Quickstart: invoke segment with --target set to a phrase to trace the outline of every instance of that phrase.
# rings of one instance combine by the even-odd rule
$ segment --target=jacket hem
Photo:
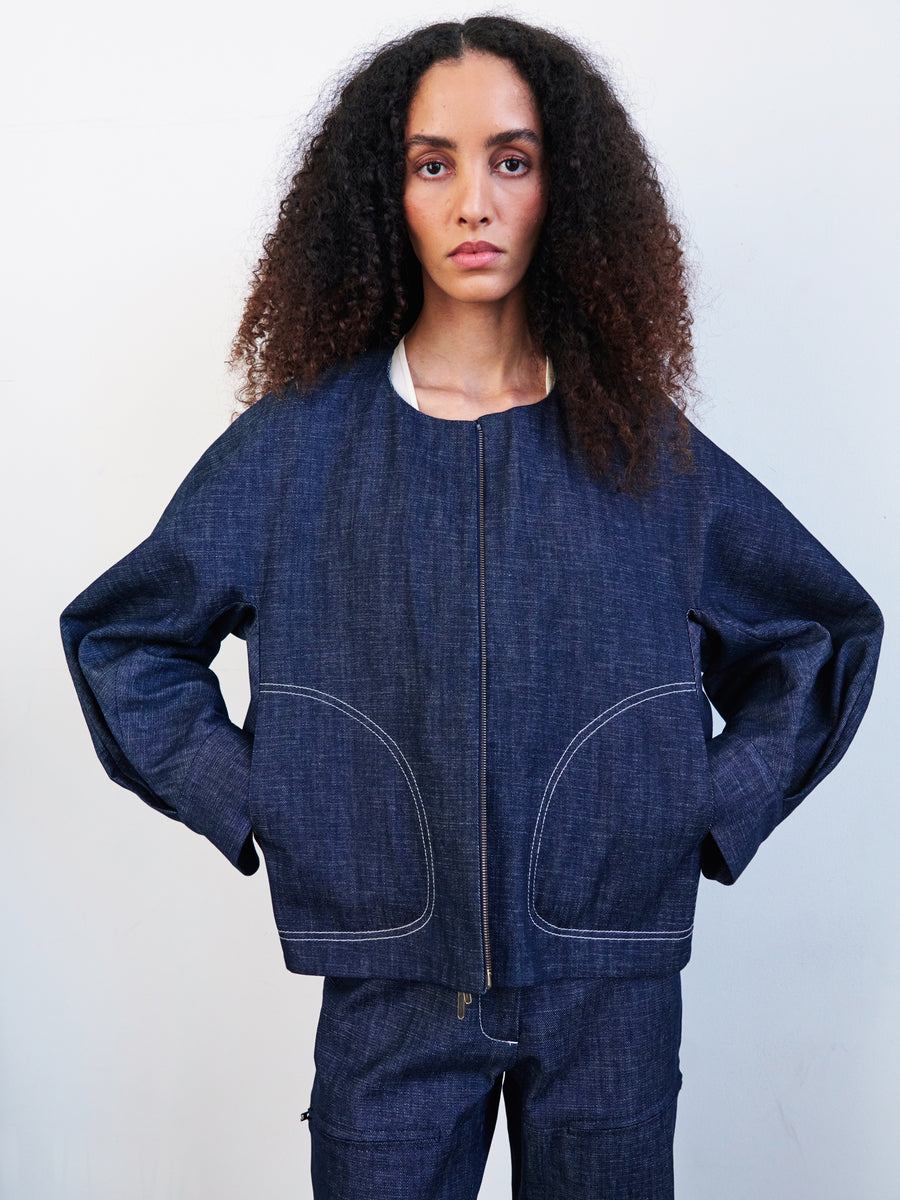
[[[690,959],[691,939],[687,937],[677,941],[578,941],[556,938],[528,963],[512,970],[498,965],[492,975],[492,986],[523,987],[563,978],[633,977],[669,975],[680,971]],[[483,967],[480,957],[468,962],[449,963],[439,954],[406,949],[395,943],[357,943],[351,949],[339,944],[290,942],[282,939],[285,966],[293,973],[325,976],[381,978],[421,981],[478,994],[486,992]]]

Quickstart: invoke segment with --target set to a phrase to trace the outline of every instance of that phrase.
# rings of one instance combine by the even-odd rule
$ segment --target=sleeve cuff
[[[196,755],[188,773],[178,807],[178,816],[185,825],[208,838],[242,874],[251,875],[259,868],[259,859],[253,843],[249,807],[249,793],[252,737],[234,725],[228,724],[219,727],[207,738]]]
[[[708,756],[715,800],[715,811],[709,835],[701,850],[701,870],[705,876],[726,884],[732,884],[747,866],[761,843],[782,818],[783,796],[781,789],[752,743],[727,730],[708,743]]]

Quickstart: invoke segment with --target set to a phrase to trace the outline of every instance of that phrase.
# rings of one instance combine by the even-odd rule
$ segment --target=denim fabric
[[[231,426],[190,473],[149,538],[72,602],[61,619],[68,660],[98,753],[112,778],[208,838],[246,873],[258,866],[253,837],[264,853],[285,960],[292,970],[328,975],[425,980],[473,992],[558,978],[670,973],[687,962],[699,874],[733,882],[772,829],[841,758],[860,720],[871,690],[881,631],[880,613],[864,591],[767,490],[698,432],[693,435],[694,468],[635,498],[591,479],[569,446],[564,401],[557,388],[543,401],[467,421],[444,421],[410,408],[389,385],[387,351],[369,355],[308,393],[259,402]],[[252,700],[243,729],[230,723],[210,662],[229,632],[248,642]],[[710,699],[726,720],[723,733],[711,740]]]
[[[326,978],[316,1046],[316,1073],[310,1109],[313,1184],[316,1200],[368,1200],[376,1195],[408,1200],[469,1200],[477,1196],[503,1087],[513,1168],[513,1196],[523,1200],[665,1200],[673,1194],[672,1147],[677,1092],[679,1088],[680,978],[676,975],[660,978],[553,981],[524,989],[495,988],[482,996],[466,997],[428,983]]]

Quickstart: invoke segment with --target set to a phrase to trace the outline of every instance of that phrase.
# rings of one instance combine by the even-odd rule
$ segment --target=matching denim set
[[[596,1199],[598,1129],[622,1130],[671,1145],[680,1015],[676,974],[687,961],[700,873],[732,883],[773,829],[843,756],[872,691],[882,619],[862,588],[760,483],[696,430],[692,471],[675,473],[638,498],[591,479],[571,449],[559,389],[540,402],[461,422],[415,411],[393,391],[382,350],[341,370],[307,394],[263,399],[230,426],[189,474],[150,537],[79,596],[63,613],[66,653],[97,751],[110,777],[205,836],[246,874],[258,867],[256,844],[264,851],[274,911],[288,969],[327,976],[312,1118],[317,1196],[375,1195],[343,1184],[336,1145],[357,1147],[376,1178],[392,1129],[413,1145],[417,1130],[440,1146],[441,1174],[460,1183],[437,1191],[418,1170],[404,1192],[395,1181],[378,1190],[400,1197],[475,1196],[480,1152],[465,1138],[467,1168],[445,1169],[472,1119],[485,1134],[503,1075],[527,1129],[520,1162],[520,1197],[575,1197],[579,1169]],[[247,639],[252,698],[243,729],[230,723],[211,662],[228,633]],[[616,1199],[667,1195],[657,1183],[609,1184]],[[710,700],[726,721],[712,739]],[[453,1076],[432,1086],[438,1060]]]

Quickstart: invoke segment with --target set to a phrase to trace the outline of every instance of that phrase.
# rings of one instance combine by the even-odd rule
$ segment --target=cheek
[[[517,212],[517,221],[521,235],[535,241],[546,213],[547,203],[543,190],[536,190],[532,193],[523,197]]]
[[[404,217],[407,230],[411,242],[418,255],[418,246],[417,227],[418,229],[417,215],[415,208],[409,201],[408,195],[404,195],[403,206]]]
[[[403,207],[407,230],[415,253],[421,259],[423,252],[427,252],[428,243],[434,232],[435,221],[434,206],[408,190],[404,196]]]

